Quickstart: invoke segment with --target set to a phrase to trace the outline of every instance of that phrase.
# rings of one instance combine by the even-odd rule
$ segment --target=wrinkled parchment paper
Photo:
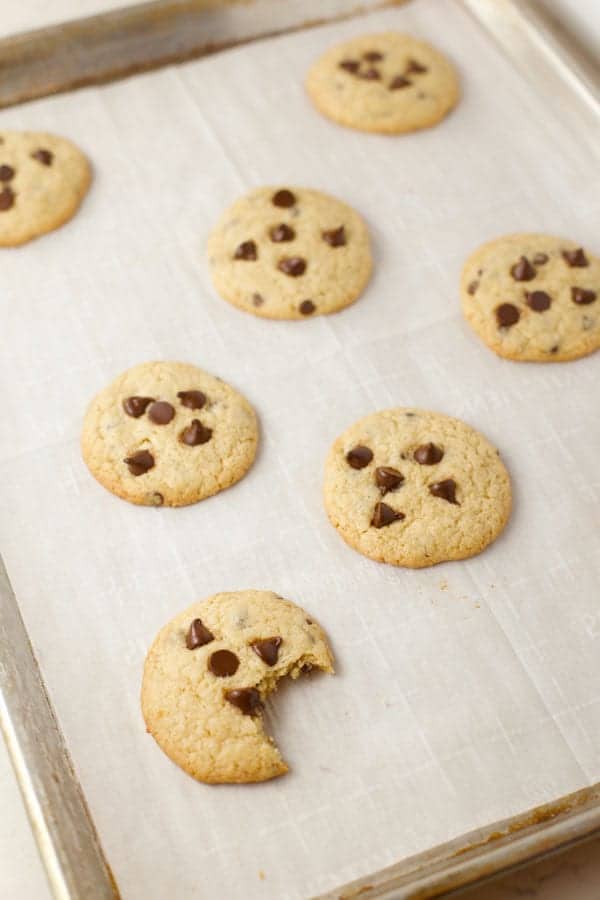
[[[76,140],[93,159],[96,180],[79,216],[61,231],[1,256],[0,546],[101,838],[125,900],[308,897],[475,828],[590,784],[600,778],[600,522],[598,356],[563,365],[516,364],[498,359],[469,331],[459,312],[457,285],[462,259],[480,242],[507,231],[540,230],[570,236],[599,253],[600,174],[593,122],[575,129],[567,111],[539,98],[456,3],[420,0],[404,8],[249,46],[184,66],[3,111],[0,128],[50,129]],[[267,721],[292,769],[288,777],[255,787],[208,787],[196,783],[170,763],[144,731],[138,696],[144,654],[158,628],[185,606],[218,590],[270,588],[298,602],[323,623],[337,655],[337,676],[312,676],[282,690],[268,706]],[[395,404],[422,406],[462,417],[497,444],[514,480],[515,510],[505,534],[479,558],[418,571],[403,571],[370,562],[346,547],[326,519],[321,497],[323,458],[336,435],[361,415]],[[126,367],[153,358],[189,360],[222,377],[244,392],[260,414],[263,441],[256,465],[237,487],[195,506],[180,510],[136,508],[103,491],[85,470],[77,447],[82,416],[89,398]],[[346,312],[305,322],[273,323],[241,313],[214,296],[202,247],[221,209],[248,188],[265,183],[311,186],[333,192],[364,214],[372,230],[377,271],[365,296]],[[338,38],[391,28],[406,29],[445,49],[461,69],[464,97],[456,112],[436,129],[395,139],[345,131],[316,114],[303,92],[302,77],[315,56]]]

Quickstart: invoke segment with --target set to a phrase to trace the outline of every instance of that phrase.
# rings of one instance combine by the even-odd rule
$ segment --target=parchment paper
[[[569,113],[540,99],[455,3],[420,0],[407,7],[239,49],[192,64],[2,112],[0,127],[46,128],[74,138],[93,158],[96,180],[80,215],[62,230],[22,249],[1,252],[1,548],[97,826],[125,900],[307,897],[475,828],[590,784],[600,778],[600,601],[598,356],[563,365],[516,364],[498,359],[472,334],[460,316],[457,285],[462,260],[479,242],[508,231],[539,230],[571,236],[598,253],[599,171],[595,127],[564,127]],[[268,724],[293,770],[287,777],[259,786],[214,788],[197,784],[168,761],[144,730],[137,699],[145,651],[158,629],[181,608],[215,591],[268,587],[300,603],[326,627],[337,656],[337,676],[313,676],[282,690],[268,706]],[[334,437],[360,415],[395,404],[420,405],[464,418],[497,444],[512,474],[516,507],[505,534],[479,558],[406,572],[368,561],[345,546],[325,517],[321,496],[323,460]],[[195,506],[179,510],[135,508],[96,485],[81,460],[78,445],[82,416],[89,398],[126,367],[152,358],[185,359],[221,376],[247,394],[262,419],[262,447],[255,467],[237,487]],[[254,184],[309,185],[332,192],[362,211],[372,228],[377,271],[365,297],[344,313],[301,323],[268,322],[243,314],[214,296],[202,247],[221,208]],[[455,113],[435,130],[395,139],[344,131],[313,112],[301,82],[312,59],[336,39],[390,28],[407,29],[448,51],[462,71],[464,98]]]

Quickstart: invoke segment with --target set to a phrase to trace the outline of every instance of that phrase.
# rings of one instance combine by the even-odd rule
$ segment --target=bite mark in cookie
[[[280,679],[289,675],[295,680],[304,672],[318,669],[333,673],[332,656],[326,638],[319,625],[298,606],[270,592],[262,591],[240,591],[216,595],[182,613],[161,630],[147,656],[142,687],[142,708],[147,727],[163,751],[177,764],[196,779],[210,783],[262,781],[286,773],[287,767],[272,739],[265,733],[262,715],[266,698],[275,690]]]

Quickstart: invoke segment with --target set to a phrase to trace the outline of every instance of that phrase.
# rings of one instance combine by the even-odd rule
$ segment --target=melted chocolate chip
[[[245,715],[257,715],[260,711],[262,707],[259,691],[255,688],[241,688],[225,691],[224,696],[227,701],[239,709]]]
[[[409,59],[408,63],[405,70],[405,73],[410,74],[420,74],[424,73],[428,71],[427,67],[421,64],[417,61],[413,59]]]
[[[549,258],[547,254],[539,252],[533,256],[532,260],[535,266],[539,266],[543,265],[548,262]]]
[[[204,407],[207,398],[203,392],[198,390],[189,390],[185,391],[179,391],[177,394],[178,399],[180,399],[181,405],[189,409],[198,410]]]
[[[542,312],[546,310],[550,307],[552,301],[550,296],[545,291],[535,291],[526,293],[526,303],[531,309],[537,312]]]
[[[15,195],[10,187],[5,187],[0,193],[0,211],[6,211],[10,209],[14,204],[15,199]]]
[[[44,165],[49,166],[52,164],[54,156],[52,152],[46,149],[40,148],[32,153],[31,157],[39,162]]]
[[[302,301],[299,307],[300,313],[305,316],[310,315],[316,310],[316,306],[310,299]]]
[[[368,447],[361,445],[357,445],[346,454],[346,460],[351,467],[355,469],[361,469],[367,466],[373,459],[373,452]]]
[[[269,232],[270,239],[274,242],[278,243],[281,242],[286,242],[294,240],[296,235],[294,229],[286,224],[282,223],[271,228]]]
[[[242,242],[236,249],[233,258],[238,260],[255,261],[258,257],[257,248],[256,243],[252,240]]]
[[[371,525],[378,529],[389,525],[396,521],[402,521],[406,516],[401,512],[396,511],[386,504],[382,502],[378,502],[374,507],[373,516],[371,521]]]
[[[259,293],[254,293],[252,296],[252,302],[255,307],[261,306],[264,302],[264,297]]]
[[[535,278],[536,274],[536,270],[525,256],[521,256],[518,262],[511,267],[510,272],[514,280],[521,282],[524,281],[529,281]]]
[[[372,50],[366,52],[362,55],[365,60],[370,62],[374,62],[379,61],[383,59],[383,55],[380,51]]]
[[[205,645],[213,641],[214,640],[214,636],[206,626],[205,627],[200,618],[196,618],[191,623],[186,636],[186,645],[189,650],[192,650]]]
[[[216,677],[229,677],[235,674],[239,666],[239,659],[234,653],[226,649],[222,649],[211,654],[208,661],[208,668]]]
[[[401,472],[391,467],[384,467],[377,467],[375,471],[375,481],[377,485],[381,490],[383,494],[396,489],[400,486],[405,479]]]
[[[442,449],[438,446],[431,442],[420,446],[415,450],[413,455],[416,462],[417,462],[421,465],[433,465],[439,463],[443,457],[444,454]]]
[[[145,474],[154,467],[155,463],[153,455],[148,450],[141,450],[124,459],[124,461],[128,466],[130,473],[136,477]]]
[[[467,293],[470,295],[474,295],[476,292],[479,286],[479,280],[475,280],[470,282],[467,288]]]
[[[338,228],[325,231],[322,232],[322,237],[325,242],[332,247],[337,247],[345,245],[347,244],[345,230],[343,225]]]
[[[306,267],[306,261],[300,257],[288,257],[280,260],[277,266],[277,268],[285,274],[292,277],[298,277],[304,274]]]
[[[460,505],[456,499],[455,493],[456,489],[456,482],[452,479],[448,479],[434,483],[429,486],[429,491],[434,496],[443,499],[452,504],[456,505]]]
[[[358,77],[365,80],[381,80],[381,75],[377,69],[372,67],[363,71],[359,71],[357,74]]]
[[[180,441],[188,446],[196,446],[207,443],[211,439],[213,431],[209,428],[204,426],[199,419],[193,419],[190,425],[181,432]]]
[[[154,424],[161,425],[165,425],[171,422],[175,415],[175,409],[170,403],[163,401],[158,401],[152,403],[148,410],[148,417]]]
[[[515,324],[519,321],[520,313],[517,307],[509,303],[504,303],[497,306],[495,312],[498,326],[506,328]]]
[[[138,396],[131,396],[122,401],[123,408],[126,414],[134,418],[139,418],[144,414],[149,404],[154,402],[154,398]]]
[[[572,250],[563,250],[562,255],[564,259],[570,267],[588,267],[589,262],[582,247]]]
[[[403,75],[398,75],[393,78],[389,85],[389,89],[392,90],[402,89],[411,86],[412,82],[407,78]]]
[[[593,290],[588,290],[578,287],[571,287],[571,296],[574,303],[581,305],[585,305],[590,304],[596,300],[596,294]]]
[[[273,666],[278,661],[279,649],[282,642],[282,638],[277,636],[259,640],[253,641],[250,645],[253,650],[266,665]]]
[[[360,62],[356,60],[349,59],[345,59],[340,62],[338,66],[346,71],[354,74],[359,71],[360,66]]]
[[[273,195],[272,200],[273,205],[282,208],[288,208],[292,206],[296,203],[296,197],[292,192],[286,189],[279,190]]]
[[[0,165],[0,181],[4,182],[12,180],[15,174],[14,168],[9,165]]]

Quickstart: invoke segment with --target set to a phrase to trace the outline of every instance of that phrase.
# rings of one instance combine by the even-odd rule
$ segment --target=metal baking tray
[[[47,94],[111,80],[143,70],[213,52],[227,46],[354,13],[383,4],[331,2],[320,6],[318,14],[307,16],[307,4],[292,0],[275,15],[272,0],[257,0],[265,16],[250,16],[245,3],[237,16],[225,15],[222,7],[236,8],[236,0],[187,2],[168,0],[138,6],[0,40],[0,106],[8,106]],[[64,900],[102,900],[119,896],[56,719],[7,574],[0,558],[0,723],[54,897]],[[593,836],[600,831],[600,783],[509,819],[494,823],[322,895],[321,900],[349,900],[354,897],[430,898],[455,891],[506,869]],[[521,67],[540,91],[565,104],[574,118],[600,121],[600,71],[597,63],[585,56],[575,42],[530,0],[461,0],[462,4],[497,41],[516,66]]]

